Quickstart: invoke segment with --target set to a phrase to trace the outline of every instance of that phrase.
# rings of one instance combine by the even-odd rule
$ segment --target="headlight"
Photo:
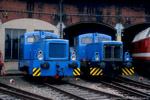
[[[71,56],[71,60],[76,60],[76,56]]]
[[[38,60],[43,60],[44,57],[42,57],[44,56],[40,54],[38,57]]]
[[[126,60],[129,60],[129,57],[126,57]]]
[[[97,55],[95,58],[96,61],[100,59],[99,58]]]

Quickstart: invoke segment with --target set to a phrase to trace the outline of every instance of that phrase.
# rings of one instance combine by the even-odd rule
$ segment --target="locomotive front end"
[[[75,53],[72,55],[72,58],[70,58],[69,49],[69,42],[68,40],[60,39],[59,36],[53,33],[42,31],[39,32],[32,32],[24,34],[21,38],[22,42],[20,46],[20,53],[19,66],[19,70],[28,72],[30,74],[28,75],[37,76],[43,76],[47,77],[48,76],[52,76],[58,78],[60,77],[58,76],[73,76],[76,70],[76,75],[80,75],[80,62],[75,59],[76,56]]]
[[[45,41],[45,45],[44,54],[43,52],[44,59],[40,60],[40,63],[39,61],[35,62],[34,63],[35,66],[40,66],[39,69],[40,67],[41,75],[39,76],[56,76],[56,78],[59,78],[59,76],[72,76],[74,72],[74,70],[77,70],[78,71],[77,75],[80,75],[80,66],[79,68],[80,64],[78,60],[77,62],[76,59],[73,59],[69,57],[69,42],[68,40],[58,39],[48,39],[46,40]],[[40,54],[40,52],[38,56],[39,58]],[[34,74],[34,71],[33,72]],[[36,74],[35,75],[36,77]]]
[[[121,74],[120,71],[121,73],[120,69],[121,71],[121,67],[123,60],[123,46],[122,42],[112,41],[102,41],[100,47],[101,45],[101,51],[100,49],[101,55],[101,57],[100,67],[102,67],[101,65],[103,65],[103,70],[104,75],[110,76],[114,76],[116,74]]]
[[[132,65],[132,62],[131,64],[132,59],[130,57],[129,53],[127,53],[123,54],[123,43],[121,42],[116,41],[112,41],[106,42],[108,41],[104,41],[100,44],[102,44],[101,47],[102,48],[101,51],[102,49],[101,54],[101,61],[103,62],[100,62],[105,64],[102,64],[106,66],[105,67],[103,71],[104,71],[104,76],[105,74],[109,76],[122,75],[120,74],[125,75],[125,74],[128,75],[127,73],[129,73],[131,75],[135,72],[131,69]]]

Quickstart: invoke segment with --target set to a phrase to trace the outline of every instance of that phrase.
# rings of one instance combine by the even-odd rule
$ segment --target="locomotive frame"
[[[80,74],[80,62],[75,59],[70,58],[76,54],[69,53],[69,42],[68,40],[60,39],[61,38],[57,35],[49,32],[42,31],[38,31],[40,32],[34,32],[26,33],[20,37],[20,52],[19,67],[18,69],[22,71],[26,71],[30,74],[28,75],[37,76],[56,76],[56,78],[59,78],[59,76],[70,76],[74,75],[79,76]],[[77,74],[74,74],[75,73]]]
[[[126,75],[130,75],[134,74],[134,67],[132,67],[132,59],[130,56],[129,52],[125,52],[123,55],[123,43],[118,41],[112,41],[112,37],[108,35],[96,33],[88,33],[86,34],[80,35],[74,38],[74,49],[75,49],[77,54],[77,58],[81,63],[81,72],[83,75],[100,76],[104,75],[107,76]]]

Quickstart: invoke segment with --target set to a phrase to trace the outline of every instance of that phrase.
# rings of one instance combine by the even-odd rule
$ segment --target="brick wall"
[[[149,21],[149,17],[150,11],[148,10],[148,6],[150,6],[146,3],[150,1],[141,2],[143,1],[141,0],[136,3],[132,2],[132,3],[128,0],[123,1],[119,0],[114,1],[112,0],[106,0],[102,1],[96,0],[82,0],[82,2],[79,0],[64,0],[63,3],[63,10],[62,8],[63,14],[62,19],[64,23],[66,26],[74,24],[80,22],[95,22],[104,23],[114,27],[117,23],[122,23],[125,27],[139,23],[147,22]],[[59,1],[57,0],[0,0],[0,17],[3,23],[14,19],[25,18],[33,18],[42,20],[52,24],[56,26],[59,21]]]

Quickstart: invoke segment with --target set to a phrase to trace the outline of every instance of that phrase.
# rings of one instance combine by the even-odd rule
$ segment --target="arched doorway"
[[[128,27],[123,30],[122,36],[122,40],[124,44],[124,51],[130,50],[129,51],[131,54],[132,52],[132,42],[136,34],[137,34],[143,30],[149,27],[150,27],[150,23],[138,23],[140,24],[133,25]]]
[[[87,33],[96,32],[106,34],[112,36],[113,40],[117,39],[116,38],[116,29],[106,24],[102,23],[97,23],[83,22],[85,23],[80,22],[82,23],[77,23],[72,25],[65,28],[63,32],[64,34],[64,36],[62,36],[66,39],[69,39],[70,41],[70,46],[74,45],[73,44],[73,38],[79,35]]]
[[[5,60],[6,61],[10,61],[14,60],[13,61],[18,59],[19,57],[19,39],[20,35],[25,33],[27,32],[31,32],[40,30],[44,30],[56,33],[57,34],[58,34],[58,30],[57,27],[47,22],[40,20],[36,19],[22,18],[23,19],[18,19],[12,20],[2,24],[0,28],[0,35],[1,39],[0,46],[0,50],[2,50],[3,56]]]

